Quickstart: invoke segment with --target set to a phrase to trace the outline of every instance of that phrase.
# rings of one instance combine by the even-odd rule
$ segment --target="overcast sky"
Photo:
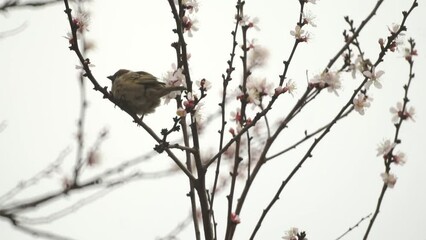
[[[57,158],[64,149],[71,149],[63,168],[63,175],[70,174],[69,168],[75,159],[77,123],[79,111],[78,64],[76,54],[70,51],[65,37],[69,29],[63,3],[43,8],[12,9],[0,15],[0,33],[24,25],[24,29],[15,35],[0,39],[0,64],[2,71],[0,94],[0,121],[6,126],[0,134],[0,196],[20,182],[35,174]],[[379,68],[385,72],[382,78],[383,89],[371,89],[373,101],[363,117],[355,112],[338,124],[320,144],[289,185],[263,224],[256,239],[280,239],[291,226],[306,230],[309,239],[335,239],[363,217],[374,211],[383,182],[379,176],[384,169],[381,157],[376,157],[376,147],[384,139],[393,139],[394,130],[389,109],[403,98],[403,84],[407,81],[408,67],[402,52],[389,53]],[[92,71],[102,86],[110,86],[110,81],[106,78],[120,68],[148,71],[160,77],[170,69],[176,58],[170,44],[177,39],[172,30],[174,23],[168,1],[94,1],[86,6],[91,13],[91,23],[86,37],[96,45],[87,55],[95,66]],[[136,181],[120,188],[51,224],[37,225],[38,227],[76,239],[153,239],[164,235],[189,213],[188,182],[183,174],[178,173],[168,178]],[[395,188],[387,191],[377,222],[370,235],[370,239],[419,239],[423,237],[426,220],[425,159],[424,154],[426,130],[425,83],[426,50],[425,9],[421,0],[420,5],[407,20],[408,31],[405,39],[412,37],[416,40],[419,57],[415,58],[415,76],[409,96],[410,104],[416,108],[415,122],[405,121],[400,134],[402,142],[396,150],[405,152],[408,162],[403,166],[394,166],[391,171],[399,177]],[[357,26],[370,12],[376,1],[320,0],[316,5],[308,4],[307,8],[316,16],[316,28],[309,27],[313,40],[299,47],[287,75],[299,85],[294,98],[285,95],[273,111],[272,120],[295,103],[306,87],[306,70],[310,78],[322,71],[342,45],[342,30],[347,27],[342,17],[349,14]],[[213,83],[202,113],[206,116],[217,110],[222,75],[225,71],[231,47],[231,33],[234,23],[235,1],[217,1],[200,1],[200,9],[196,16],[199,22],[199,29],[188,41],[191,75],[194,80],[205,78]],[[108,101],[87,82],[88,107],[85,138],[88,145],[94,142],[99,132],[106,127],[110,135],[101,148],[101,164],[98,169],[86,170],[88,175],[151,151],[155,143],[142,128],[136,127],[129,116]],[[260,31],[249,31],[249,37],[268,49],[270,54],[266,66],[253,74],[276,83],[283,70],[282,61],[287,58],[293,44],[291,33],[298,18],[298,1],[253,1],[247,0],[244,14],[259,18]],[[310,142],[285,157],[272,161],[266,165],[250,192],[234,239],[247,239],[262,211],[271,199],[282,181],[305,153]],[[279,141],[286,145],[303,136],[304,130],[314,131],[337,113],[361,79],[360,74],[355,81],[350,74],[342,74],[343,87],[338,96],[325,91],[298,117]],[[366,57],[375,60],[379,51],[378,39],[387,37],[389,26],[402,20],[401,11],[409,8],[412,1],[389,0],[385,2],[359,38]],[[170,120],[174,115],[174,104],[158,107],[156,114],[145,116],[144,121],[158,133],[162,127],[170,127]],[[8,222],[0,219],[0,239],[25,240],[34,238],[17,230]],[[218,122],[213,122],[206,128],[202,143],[207,157],[217,147],[209,148],[217,138]],[[217,196],[216,210],[220,240],[225,232],[226,194]],[[61,175],[56,175],[19,197],[31,196],[47,189],[61,187]],[[169,168],[173,163],[163,155],[137,168],[149,171]],[[29,216],[42,216],[76,200],[71,196]],[[366,220],[345,239],[361,239],[368,224]],[[194,239],[191,226],[180,235],[180,239]],[[239,77],[237,69],[233,82],[238,85]],[[241,70],[240,59],[236,58],[235,65]],[[272,152],[281,149],[276,145]]]

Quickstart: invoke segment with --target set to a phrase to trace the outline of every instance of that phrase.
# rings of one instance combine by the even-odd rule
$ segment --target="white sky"
[[[6,121],[7,127],[0,134],[0,195],[53,162],[64,148],[71,147],[65,168],[74,162],[76,147],[75,137],[79,108],[79,93],[76,68],[77,56],[68,49],[67,40],[63,38],[69,30],[62,3],[42,9],[15,9],[1,15],[0,33],[26,23],[26,29],[16,35],[0,40],[0,64],[2,71],[0,94],[0,121]],[[321,143],[293,180],[264,222],[256,239],[280,239],[288,228],[295,226],[306,231],[309,239],[334,239],[367,214],[374,211],[382,184],[380,174],[384,169],[381,158],[376,156],[376,146],[384,139],[392,138],[394,133],[389,108],[402,99],[402,85],[407,81],[408,69],[401,52],[389,53],[379,68],[385,71],[382,90],[372,89],[373,103],[362,117],[356,113],[339,123]],[[92,20],[87,37],[95,42],[97,48],[87,55],[95,66],[93,73],[102,85],[109,86],[110,82],[106,77],[120,68],[148,71],[159,77],[168,71],[175,59],[174,50],[169,46],[177,38],[171,31],[174,23],[167,1],[97,1],[89,6]],[[67,216],[41,228],[77,239],[153,239],[166,233],[188,214],[189,206],[187,179],[180,173],[169,178],[158,180],[142,180],[127,185]],[[425,13],[424,0],[407,21],[408,36],[416,39],[419,57],[415,59],[415,76],[410,91],[410,104],[416,108],[416,122],[404,122],[400,137],[403,143],[396,148],[407,154],[407,165],[391,169],[399,177],[395,188],[388,190],[376,223],[370,235],[370,239],[417,239],[424,234],[426,219],[425,161],[424,152],[426,131],[425,84],[425,52],[426,32],[423,25]],[[369,12],[376,1],[322,0],[315,5],[306,6],[316,17],[317,28],[309,28],[313,35],[312,42],[299,46],[288,74],[300,86],[295,98],[284,96],[273,110],[273,116],[289,108],[303,92],[306,86],[305,70],[311,76],[321,71],[342,45],[343,16],[350,15],[357,25]],[[190,61],[193,79],[207,78],[215,86],[209,93],[204,110],[205,114],[217,109],[221,75],[225,70],[231,44],[235,1],[202,1],[197,16],[200,28],[188,42],[188,49],[192,55]],[[85,135],[88,146],[94,142],[99,131],[106,126],[110,131],[110,136],[102,146],[102,165],[98,169],[86,171],[88,175],[140,155],[152,149],[154,143],[144,131],[136,126],[126,114],[104,99],[87,84],[88,109]],[[250,38],[257,37],[258,43],[269,49],[268,66],[253,74],[275,83],[294,42],[288,31],[293,30],[298,14],[298,1],[253,1],[247,0],[245,14],[259,17],[261,32],[250,31]],[[235,239],[247,239],[254,225],[281,182],[299,160],[309,145],[305,144],[296,151],[266,165],[250,192],[241,216],[242,222],[238,227]],[[337,113],[361,78],[354,80],[348,74],[343,76],[343,88],[338,97],[325,91],[292,124],[272,153],[302,136],[305,129],[312,132]],[[385,2],[361,36],[361,44],[367,57],[374,60],[379,50],[377,39],[387,36],[387,26],[402,19],[401,11],[409,8],[411,1],[390,0]],[[169,127],[174,112],[172,104],[158,108],[157,112],[143,119],[158,133],[162,127]],[[2,219],[0,223],[0,239],[34,239],[18,231]],[[217,197],[216,210],[220,237],[224,234],[226,199],[223,193]],[[213,139],[217,139],[218,122],[212,122],[202,140],[207,156]],[[166,169],[172,162],[163,156],[154,162],[138,167],[143,170]],[[27,194],[32,194],[60,186],[60,176],[55,176]],[[361,239],[368,223],[364,222],[344,239]],[[74,202],[71,197],[30,216],[37,216],[52,212],[63,204]],[[184,239],[194,239],[191,226],[180,237]],[[234,62],[240,67],[238,56]],[[234,83],[240,78],[235,74]]]

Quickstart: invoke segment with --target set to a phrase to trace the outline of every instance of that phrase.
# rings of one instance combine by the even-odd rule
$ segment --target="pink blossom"
[[[101,157],[99,152],[97,151],[90,151],[88,155],[87,162],[88,166],[91,166],[92,167],[99,164],[101,160]]]
[[[200,90],[201,88],[204,91],[206,91],[211,88],[211,82],[210,82],[205,79],[200,79],[202,80],[197,80],[196,83]]]
[[[404,165],[406,162],[406,158],[405,153],[401,152],[398,152],[397,154],[393,156],[393,162],[398,165]]]
[[[237,134],[235,134],[235,129],[231,127],[229,130],[229,131],[233,137]]]
[[[240,217],[236,214],[235,213],[231,213],[231,222],[233,222],[235,224],[239,224],[241,221]]]
[[[327,71],[329,72],[324,72],[320,74],[315,75],[313,79],[312,78],[310,82],[317,88],[321,89],[326,87],[329,92],[334,92],[338,97],[338,93],[337,90],[341,88],[341,82],[339,73],[337,72]]]
[[[247,41],[247,45],[246,43],[247,49],[253,49],[257,47],[258,45],[257,43],[256,45],[257,39],[253,38],[255,39],[250,40],[252,41]]]
[[[364,115],[365,111],[365,109],[363,108],[370,107],[370,98],[362,93],[359,93],[357,97],[353,99],[353,105],[355,110],[362,115]]]
[[[398,38],[398,36],[396,39],[392,41],[389,45],[389,50],[393,52],[398,49],[401,45],[403,45],[404,42],[402,37]],[[386,43],[386,42],[387,41],[382,38],[380,38],[379,41],[379,43],[382,49],[383,49]],[[401,36],[403,35],[401,34],[400,34]]]
[[[231,120],[236,122],[237,123],[241,122],[242,118],[240,112],[240,108],[237,108],[236,111],[231,111],[230,116],[231,114],[231,118],[230,118]]]
[[[293,36],[298,40],[302,42],[307,42],[309,38],[309,33],[304,31],[301,27],[300,25],[296,25],[295,30],[291,30],[290,33]]]
[[[407,110],[403,112],[403,104],[400,102],[398,102],[396,107],[392,107],[391,106],[390,111],[393,115],[392,120],[392,122],[397,123],[398,123],[400,118],[404,120],[409,119],[413,120],[411,121],[415,121],[414,119],[415,111],[414,107],[411,107]]]
[[[274,95],[277,96],[283,93],[287,92],[291,94],[294,98],[294,95],[292,95],[296,92],[297,88],[296,83],[291,80],[289,80],[285,85],[284,87],[278,86],[278,87],[274,89]]]
[[[278,87],[274,89],[274,95],[277,96],[285,92],[283,87],[279,86]]]
[[[252,49],[253,50],[249,52],[248,67],[250,69],[258,67],[261,67],[265,65],[267,60],[269,56],[269,51],[265,48],[260,46],[256,46],[256,47]]]
[[[260,29],[258,25],[259,21],[259,18],[255,17],[248,23],[249,28],[253,28],[259,31]]]
[[[88,28],[90,20],[90,14],[87,12],[82,11],[78,12],[76,17],[73,20],[74,25],[75,25],[80,33],[85,32],[83,31],[88,31]]]
[[[410,48],[404,48],[404,58],[408,61],[412,61],[412,57],[414,56],[418,56],[417,50],[413,49],[412,51]]]
[[[272,84],[267,82],[265,78],[261,79],[257,79],[249,78],[247,82],[247,86],[248,102],[257,105],[259,105],[261,100],[263,96],[270,95],[272,95],[272,89],[273,85]]]
[[[195,106],[196,102],[198,99],[197,95],[191,92],[188,92],[187,97],[187,99],[184,103],[183,101],[183,105],[184,105],[187,112],[189,112],[193,111],[193,110]]]
[[[183,16],[185,17],[182,17],[182,23],[184,30],[184,31],[188,32],[188,36],[191,37],[193,36],[193,31],[198,31],[198,20],[196,19],[191,19],[191,18],[187,16]]]
[[[69,177],[65,176],[62,179],[62,185],[64,189],[64,190],[68,190],[72,187],[73,183],[73,182]]]
[[[285,236],[282,237],[282,239],[289,240],[298,240],[298,236],[297,235],[299,232],[298,228],[294,227],[290,228],[287,232],[286,230]]]
[[[389,188],[393,188],[396,183],[397,179],[397,178],[394,174],[390,174],[385,172],[380,174],[382,175],[381,176],[383,181]]]

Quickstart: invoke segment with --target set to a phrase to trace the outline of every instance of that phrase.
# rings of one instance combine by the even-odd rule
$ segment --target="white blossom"
[[[397,179],[397,177],[393,174],[391,174],[384,172],[380,174],[382,175],[381,176],[383,181],[389,188],[393,188],[396,183]]]
[[[373,67],[371,71],[364,71],[363,73],[365,77],[369,78],[369,79],[365,85],[366,89],[370,89],[369,88],[373,83],[375,87],[379,89],[382,88],[382,84],[380,82],[380,78],[384,73],[384,71],[380,70],[376,72],[375,69],[375,67]]]
[[[287,232],[286,230],[285,236],[282,237],[282,239],[289,240],[298,240],[297,233],[298,235],[299,231],[298,228],[294,227],[290,228]]]
[[[366,106],[367,107],[370,107],[370,98],[362,93],[359,93],[357,97],[353,99],[353,105],[355,110],[362,115],[364,115]]]
[[[379,146],[377,148],[377,156],[381,156],[379,155],[386,156],[396,145],[395,143],[391,143],[391,141],[390,140],[386,140],[379,144]]]

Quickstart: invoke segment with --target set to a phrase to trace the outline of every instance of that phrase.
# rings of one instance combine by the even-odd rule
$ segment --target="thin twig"
[[[38,1],[26,2],[22,2],[19,0],[8,0],[10,1],[6,1],[3,5],[0,6],[0,12],[2,11],[6,11],[10,9],[17,8],[22,8],[31,7],[35,8],[42,7],[46,6],[51,5],[62,2],[62,0],[54,0]]]
[[[72,240],[74,239],[70,238],[59,235],[45,231],[36,229],[26,226],[18,224],[15,224],[15,227],[20,230],[24,232],[28,233],[36,237],[40,237],[53,240]]]
[[[67,148],[62,151],[54,162],[50,164],[44,169],[39,172],[32,177],[26,180],[19,182],[16,187],[13,188],[6,193],[4,195],[0,196],[0,204],[5,205],[7,201],[11,199],[25,189],[29,187],[34,185],[60,167],[66,156],[70,153],[70,149],[68,148]]]
[[[185,219],[178,223],[174,229],[170,231],[167,235],[162,237],[156,238],[156,240],[175,240],[179,238],[175,237],[181,232],[188,226],[191,221],[195,221],[194,220],[192,217],[192,212],[188,214],[188,215]]]
[[[359,227],[360,224],[365,220],[369,218],[371,218],[369,217],[373,214],[371,213],[366,216],[361,218],[355,225],[351,227],[345,232],[336,239],[336,240],[340,240],[341,239],[350,232],[356,228]]]
[[[227,89],[229,83],[232,79],[232,74],[235,69],[233,65],[237,43],[236,38],[238,32],[238,28],[240,19],[235,19],[237,20],[234,27],[234,31],[231,32],[232,38],[232,49],[230,54],[230,58],[227,62],[228,66],[226,70],[226,75],[222,74],[223,83],[222,96],[222,100],[219,105],[221,109],[221,127],[219,131],[220,136],[219,143],[219,150],[223,149],[223,142],[225,130],[225,127],[227,123],[226,118]],[[213,211],[214,201],[218,179],[220,171],[220,167],[222,156],[220,153],[217,160],[214,181],[213,187],[211,191],[211,200],[210,204]],[[240,0],[237,1],[236,8],[236,14],[237,18],[240,18],[241,14],[241,8],[243,7]],[[216,227],[214,227],[214,228],[216,232]]]
[[[77,147],[76,162],[74,167],[73,178],[73,183],[76,184],[80,175],[80,171],[84,164],[83,161],[83,156],[85,140],[85,125],[87,106],[86,88],[85,86],[84,71],[83,68],[80,72],[79,77],[80,102],[80,110],[79,117],[77,125],[78,127],[76,141],[77,139]],[[82,47],[82,54],[85,54],[85,42],[84,40],[85,34],[81,32],[79,41],[81,40],[80,44]],[[78,7],[79,11],[83,11],[79,1]]]
[[[27,26],[27,22],[25,22],[23,23],[17,27],[13,29],[1,32],[0,33],[0,39],[8,37],[13,36],[23,31]]]
[[[267,156],[265,161],[273,160],[272,159],[277,157],[295,148],[307,140],[311,138],[321,132],[325,129],[331,124],[329,123],[327,123],[327,124],[313,132],[309,134],[305,133],[305,136],[301,139],[289,147],[283,150],[268,157]],[[354,108],[352,106],[347,112],[343,114],[339,120],[340,120],[345,117],[346,117],[352,112]]]

